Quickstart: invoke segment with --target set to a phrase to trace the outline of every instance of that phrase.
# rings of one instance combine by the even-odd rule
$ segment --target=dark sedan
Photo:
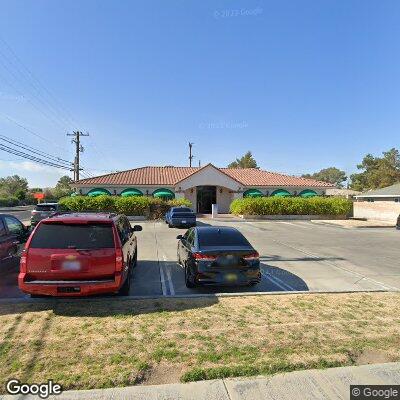
[[[165,214],[165,220],[169,227],[189,227],[196,226],[196,215],[190,208],[186,207],[173,207]]]
[[[37,225],[42,219],[48,218],[54,216],[59,210],[59,208],[58,203],[39,203],[41,204],[37,204],[31,214],[31,226],[33,227]]]
[[[4,214],[0,214],[0,264],[6,260],[18,254],[21,248],[23,243],[25,243],[29,235],[29,228],[25,226],[22,222],[15,217],[11,215]]]
[[[229,227],[222,227],[204,226],[189,229],[184,236],[180,235],[176,237],[179,239],[177,251],[178,263],[184,267],[185,275],[185,283],[188,288],[192,288],[198,285],[254,285],[260,282],[261,278],[259,254],[242,234],[237,229]]]

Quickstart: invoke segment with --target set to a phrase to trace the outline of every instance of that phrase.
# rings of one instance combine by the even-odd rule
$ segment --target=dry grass
[[[316,294],[281,296],[250,296],[244,297],[123,301],[119,299],[58,302],[43,304],[0,304],[0,394],[4,387],[4,382],[11,377],[18,378],[25,382],[41,382],[51,378],[68,389],[79,388],[93,388],[204,379],[227,376],[265,374],[296,369],[356,364],[358,360],[369,361],[365,354],[375,354],[378,361],[400,361],[400,293],[371,293],[367,294]]]

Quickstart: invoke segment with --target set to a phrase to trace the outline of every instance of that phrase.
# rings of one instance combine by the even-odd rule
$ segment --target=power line
[[[40,150],[38,150],[30,146],[26,145],[22,143],[9,138],[6,136],[0,134],[0,140],[2,140],[16,147],[18,147],[40,156],[43,157],[51,159],[56,162],[66,164],[70,166],[71,162],[67,160],[62,159],[62,158],[51,155]]]
[[[62,104],[51,92],[32,72],[24,63],[18,56],[9,44],[5,40],[5,39],[0,36],[0,41],[4,43],[4,44],[8,50],[12,55],[17,62],[22,66],[25,71],[27,76],[48,94],[57,104],[59,111],[63,112],[67,118],[64,117],[64,119],[76,124],[76,120],[66,107],[65,108]],[[40,93],[40,92],[36,87],[36,91]],[[19,70],[22,76],[23,75],[20,69]],[[35,86],[31,83],[30,81],[31,86]],[[55,107],[52,108],[56,109]]]
[[[10,147],[0,143],[0,150],[4,151],[8,153],[13,154],[37,163],[53,167],[67,170],[71,171],[71,168],[64,165],[60,165],[40,158],[26,153]]]

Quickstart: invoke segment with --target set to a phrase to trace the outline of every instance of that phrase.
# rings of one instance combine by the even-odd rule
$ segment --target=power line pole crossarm
[[[74,162],[74,182],[79,181],[80,177],[80,173],[83,169],[84,168],[80,168],[80,153],[84,151],[83,147],[80,143],[80,138],[83,136],[89,136],[89,133],[83,133],[79,131],[75,131],[71,134],[67,134],[67,136],[71,136],[75,138],[71,140],[73,144],[74,142],[76,146],[76,152]]]

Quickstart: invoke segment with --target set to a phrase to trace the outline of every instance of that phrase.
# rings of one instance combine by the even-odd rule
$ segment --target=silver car
[[[59,211],[59,207],[58,203],[41,203],[36,205],[34,210],[32,210],[31,215],[31,224],[32,228],[34,226],[43,219],[50,217],[54,215]]]

